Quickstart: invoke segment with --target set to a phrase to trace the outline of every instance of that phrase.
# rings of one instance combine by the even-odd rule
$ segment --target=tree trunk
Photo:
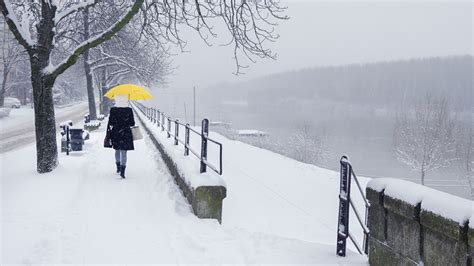
[[[53,98],[53,86],[57,75],[46,74],[44,70],[49,64],[50,56],[53,48],[54,24],[54,16],[56,11],[56,7],[48,4],[44,1],[41,1],[42,6],[41,10],[43,19],[39,22],[38,29],[37,42],[36,46],[28,51],[30,59],[31,73],[31,77],[33,92],[34,103],[36,143],[37,157],[37,171],[40,173],[50,172],[55,169],[58,164],[58,155],[56,137],[56,131],[54,105]]]
[[[84,66],[86,78],[87,90],[89,109],[89,115],[91,120],[97,120],[96,107],[94,93],[93,82],[91,70],[89,62],[89,49],[86,49],[84,53]],[[89,11],[87,7],[84,11],[84,39],[88,40],[90,36],[89,29]]]
[[[425,172],[422,168],[421,173],[421,184],[424,185],[425,185]]]
[[[89,50],[84,51],[84,66],[86,78],[88,100],[89,108],[89,112],[90,118],[91,120],[95,120],[97,119],[96,106],[94,93],[93,82],[91,73],[90,68],[90,64],[88,63],[89,57]]]
[[[55,117],[52,88],[53,88],[55,77],[45,76],[42,72],[41,64],[39,60],[31,60],[31,78],[32,82],[34,103],[35,124],[37,159],[37,172],[42,173],[51,172],[58,164],[58,155],[56,137],[56,132]]]
[[[2,84],[0,90],[0,107],[3,107],[4,105],[5,94],[6,90],[6,86],[8,75],[8,70],[7,72],[4,68],[3,79]]]

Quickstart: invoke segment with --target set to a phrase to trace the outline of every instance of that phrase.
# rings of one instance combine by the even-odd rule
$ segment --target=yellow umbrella
[[[153,96],[143,87],[137,85],[131,84],[123,84],[115,87],[109,90],[104,96],[113,99],[118,95],[128,95],[128,99],[131,100],[148,100],[153,98]]]

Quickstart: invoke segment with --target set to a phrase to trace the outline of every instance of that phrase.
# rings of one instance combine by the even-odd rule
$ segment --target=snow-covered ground
[[[350,264],[367,264],[367,258],[350,251],[346,258],[336,257],[335,249],[338,191],[339,182],[337,173],[300,163],[282,156],[238,142],[228,140],[212,133],[213,137],[224,143],[225,150],[224,163],[228,195],[224,202],[223,224],[219,225],[217,221],[197,219],[192,213],[190,207],[178,189],[156,150],[148,138],[135,142],[136,150],[129,153],[126,175],[128,179],[122,180],[114,172],[113,150],[101,147],[104,134],[104,126],[98,131],[92,132],[83,152],[72,152],[70,156],[60,155],[60,166],[54,172],[40,175],[35,172],[35,145],[0,154],[1,182],[1,265],[12,263],[217,263]]]
[[[334,245],[337,233],[337,219],[338,215],[340,182],[339,173],[312,165],[299,162],[281,155],[237,141],[227,139],[221,135],[211,131],[209,137],[223,144],[223,178],[227,186],[227,197],[224,201],[223,214],[223,224],[243,228],[250,231],[267,233],[297,239]],[[167,139],[167,134],[147,119],[141,112],[136,113],[145,120],[149,128],[154,128],[153,133],[165,146],[172,157],[180,166],[186,164],[184,171],[193,175],[199,174],[199,159],[191,155],[186,158],[183,154],[183,145],[173,146],[174,141],[173,137]],[[351,212],[354,219],[350,219],[350,230],[356,237],[359,243],[362,244],[363,234],[362,229]],[[209,142],[208,147],[208,162],[218,166],[218,147]],[[360,212],[364,211],[364,204],[354,184],[352,199]],[[201,140],[196,134],[190,134],[190,144],[196,151],[200,151]],[[363,190],[370,179],[359,177]],[[179,138],[184,142],[184,131],[180,132]],[[208,169],[207,175],[216,175],[212,170]],[[355,249],[350,243],[347,247]],[[199,133],[201,128],[195,128]],[[244,219],[251,216],[253,219]]]

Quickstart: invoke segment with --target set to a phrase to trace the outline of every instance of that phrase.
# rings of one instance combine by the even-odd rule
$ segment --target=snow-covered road
[[[178,189],[160,157],[148,139],[135,142],[136,150],[129,153],[127,179],[122,180],[114,172],[113,150],[102,148],[103,128],[92,133],[84,152],[73,152],[70,156],[60,155],[60,166],[52,173],[40,175],[35,172],[34,145],[6,153],[0,154],[2,202],[1,225],[1,265],[12,263],[240,263],[281,263],[366,264],[365,258],[349,252],[349,257],[345,259],[336,257],[334,246],[281,237],[218,224],[215,220],[197,219]],[[253,220],[251,215],[239,219]]]
[[[35,140],[34,117],[33,110],[25,106],[19,109],[14,109],[10,112],[10,116],[0,119],[0,153],[6,152],[26,145],[34,142]],[[57,124],[65,120],[80,121],[83,119],[83,115],[88,111],[86,102],[68,107],[58,108],[55,109]]]

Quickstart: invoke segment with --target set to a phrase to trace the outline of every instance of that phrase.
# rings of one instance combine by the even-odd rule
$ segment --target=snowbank
[[[466,199],[411,182],[397,179],[387,178],[378,178],[369,182],[368,186],[374,190],[380,192],[384,189],[384,194],[408,203],[414,206],[421,203],[421,209],[423,210],[430,211],[443,217],[448,218],[462,225],[472,217],[474,213],[474,202]]]

